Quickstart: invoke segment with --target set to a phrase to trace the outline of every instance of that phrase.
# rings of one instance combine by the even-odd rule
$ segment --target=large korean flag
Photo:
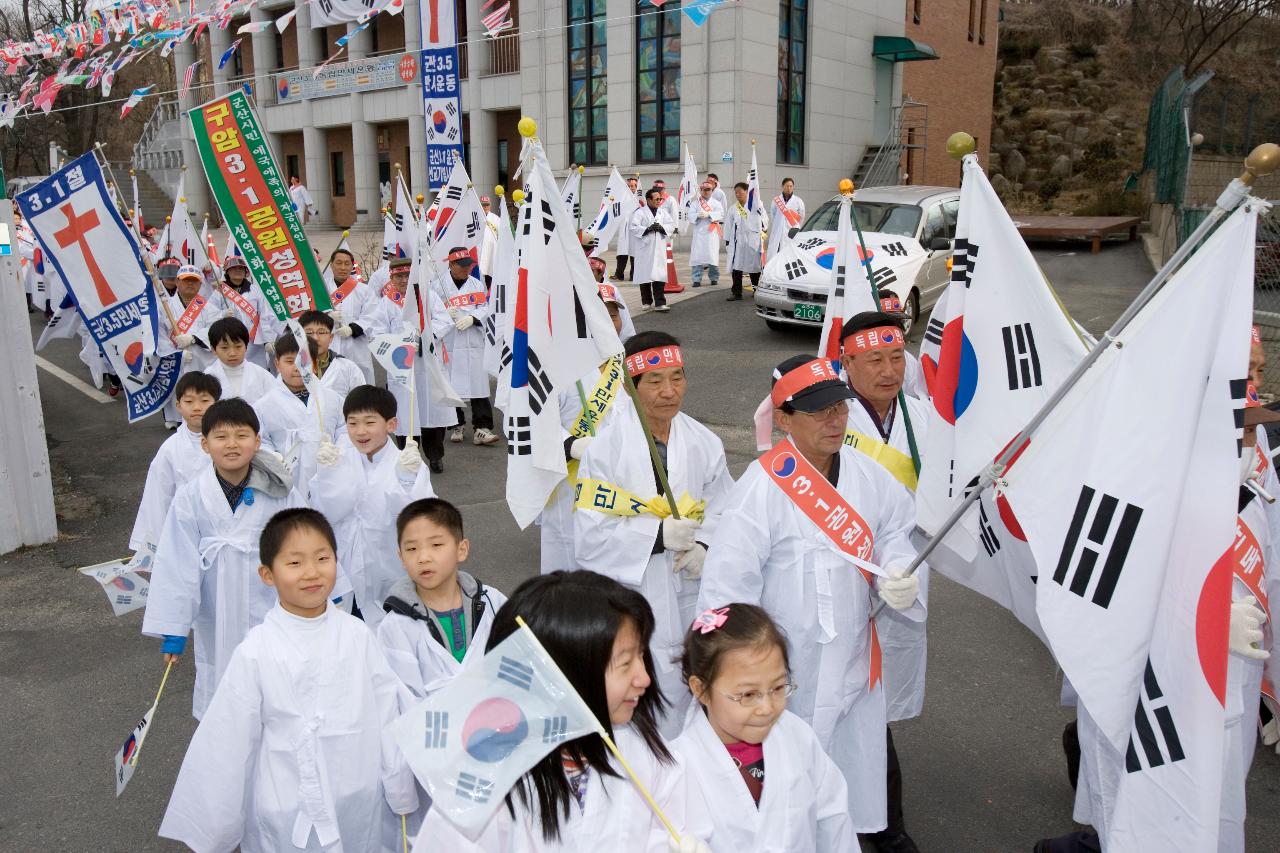
[[[1038,563],[1037,610],[1050,647],[1091,718],[1126,762],[1103,844],[1107,849],[1216,850],[1221,781],[1231,568],[1227,554],[1236,530],[1240,438],[1249,350],[1257,201],[1246,201],[1138,314],[1065,397],[1006,476],[1006,494]]]
[[[597,245],[592,254],[596,256],[603,252],[623,220],[623,207],[629,200],[634,207],[634,195],[616,167],[613,167],[601,199],[600,205],[594,219],[584,230],[597,239]]]

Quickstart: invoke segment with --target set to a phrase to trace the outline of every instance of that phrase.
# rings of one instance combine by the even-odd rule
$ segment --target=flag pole
[[[348,229],[344,229],[341,233],[339,240],[335,247],[331,252],[328,259],[321,271],[321,276],[330,268],[332,260],[333,254],[341,248],[343,241],[346,240],[350,233]]]
[[[1115,341],[1134,318],[1156,295],[1173,274],[1225,216],[1234,210],[1248,195],[1255,178],[1268,176],[1280,168],[1280,145],[1265,143],[1255,148],[1245,160],[1245,170],[1225,188],[1208,215],[1159,270],[1123,313],[1103,335],[1072,372],[993,462],[981,472],[977,485],[966,494],[926,543],[908,567],[908,574],[914,573],[984,491],[1006,472],[1011,461],[1028,442],[1036,431],[1089,369]],[[948,140],[948,152],[959,153],[964,159],[972,155],[972,137],[959,133]]]
[[[675,841],[679,842],[682,837],[654,799],[652,795],[634,771],[601,723],[586,707],[580,696],[575,691],[574,695],[597,725],[597,733],[628,775],[638,791]],[[520,615],[516,615],[515,621],[542,653],[555,665],[554,659]]]
[[[658,452],[654,438],[646,415],[640,403],[634,382],[630,374],[627,370],[624,361],[623,372],[626,389],[634,404],[634,408],[639,418],[648,448],[652,464],[658,477],[659,481],[673,518],[680,520],[681,516],[678,510],[675,498],[669,483],[667,471]]]
[[[166,665],[159,688],[153,702],[152,708],[158,708],[158,704],[165,688],[170,672],[177,658],[171,658]],[[145,735],[138,744],[136,749],[129,762],[130,766],[136,767],[139,755],[145,743]],[[149,732],[151,727],[149,724],[145,731]]]
[[[596,436],[596,432],[594,415],[589,408],[582,381],[580,379],[575,382],[578,394],[583,410],[584,415],[587,420],[588,428],[590,436]]]

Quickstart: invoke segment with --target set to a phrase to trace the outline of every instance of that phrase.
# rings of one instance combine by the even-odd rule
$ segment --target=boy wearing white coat
[[[698,595],[698,582],[724,499],[733,485],[720,439],[704,426],[680,411],[686,388],[684,358],[675,337],[656,331],[639,333],[625,343],[625,368],[635,381],[638,405],[644,412],[681,517],[672,516],[651,457],[641,422],[634,409],[614,413],[613,423],[588,445],[579,469],[580,488],[574,513],[575,557],[578,566],[608,576],[643,594],[654,611],[656,624],[651,647],[660,686],[671,707],[661,724],[665,736],[675,736],[683,727],[684,716],[691,700],[675,662]]]
[[[490,312],[485,286],[479,278],[473,275],[474,259],[465,247],[454,247],[447,255],[448,275],[433,281],[432,288],[443,304],[453,327],[444,333],[442,342],[448,357],[447,370],[450,383],[461,399],[470,402],[474,445],[489,446],[501,441],[494,431],[493,411],[489,398],[489,377],[484,365],[485,337],[483,322]],[[465,410],[458,407],[456,424],[451,431],[450,440],[455,444],[464,440]]]
[[[297,362],[300,347],[291,332],[286,332],[274,344],[277,375],[270,390],[259,399],[255,408],[260,418],[262,439],[265,447],[286,459],[298,447],[297,461],[291,473],[304,497],[315,466],[314,457],[320,445],[335,440],[342,424],[341,408],[342,400],[330,389],[315,382],[315,394],[309,391]],[[308,344],[313,366],[317,350],[315,342],[309,339]]]
[[[434,497],[412,502],[401,511],[396,520],[399,554],[406,575],[395,585],[382,606],[387,616],[378,624],[377,638],[394,671],[417,698],[424,698],[483,657],[494,615],[507,598],[458,567],[469,555],[470,542],[464,537],[462,515],[452,504]]]
[[[721,507],[719,523],[711,541],[699,598],[699,612],[735,602],[758,604],[778,623],[789,639],[795,672],[805,673],[790,707],[812,726],[822,746],[840,768],[848,782],[850,811],[856,832],[875,832],[886,828],[886,708],[877,641],[870,618],[877,592],[887,605],[915,619],[924,620],[924,595],[918,578],[904,574],[915,553],[910,541],[915,509],[901,486],[881,467],[861,453],[842,445],[852,392],[825,360],[796,355],[775,368],[771,395],[775,422],[788,436],[749,466]]]
[[[334,348],[335,337],[335,320],[328,314],[317,311],[308,311],[299,316],[298,321],[309,340],[315,343],[316,351],[313,361],[315,374],[319,377],[322,386],[331,390],[341,402],[353,388],[371,382],[354,360],[342,355]]]
[[[386,728],[406,709],[410,700],[365,625],[329,603],[337,575],[333,530],[320,513],[302,507],[278,512],[261,532],[259,582],[278,593],[278,601],[235,651],[223,680],[188,749],[158,834],[180,841],[199,853],[218,853],[238,847],[245,853],[276,853],[287,850],[391,851],[399,849],[400,815],[412,814],[419,806],[415,779]]]

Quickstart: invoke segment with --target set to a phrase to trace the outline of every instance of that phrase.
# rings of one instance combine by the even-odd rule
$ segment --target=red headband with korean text
[[[903,334],[900,329],[894,326],[882,326],[857,331],[844,338],[842,342],[843,349],[847,353],[855,352],[860,353],[877,349],[894,348],[900,348],[904,346]]]
[[[682,352],[679,346],[665,346],[647,349],[627,357],[625,363],[628,374],[632,377],[636,377],[646,372],[658,369],[683,366],[683,359]]]
[[[805,389],[822,382],[833,380],[839,381],[839,377],[827,360],[815,359],[791,370],[780,378],[772,387],[770,397],[774,407],[779,407],[786,401]]]

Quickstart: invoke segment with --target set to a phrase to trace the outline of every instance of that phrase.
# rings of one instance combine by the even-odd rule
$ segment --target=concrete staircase
[[[139,203],[142,209],[143,220],[145,226],[154,225],[163,229],[165,217],[171,214],[175,200],[171,196],[151,175],[144,171],[137,171],[136,176],[138,185]],[[132,205],[132,198],[128,201]]]

